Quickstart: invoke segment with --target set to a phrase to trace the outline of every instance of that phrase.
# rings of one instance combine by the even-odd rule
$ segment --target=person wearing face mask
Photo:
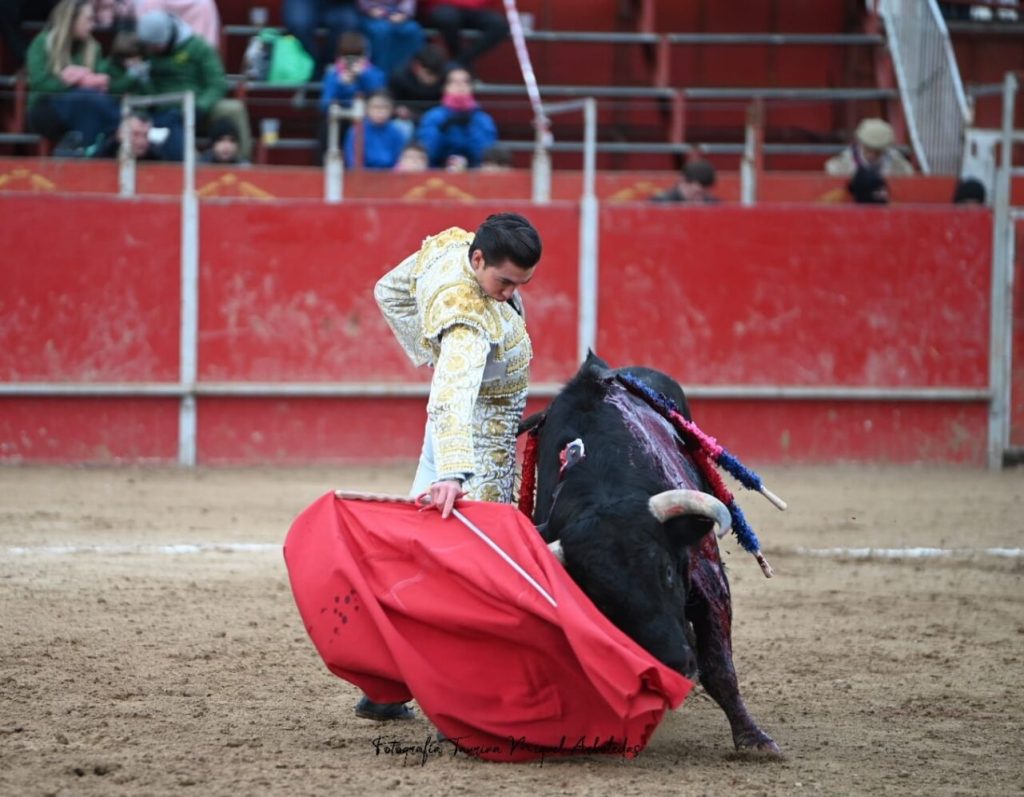
[[[497,127],[492,117],[479,106],[473,94],[470,73],[466,70],[457,66],[449,71],[445,79],[441,104],[423,114],[415,136],[427,150],[431,168],[444,168],[453,156],[464,158],[469,168],[475,168],[480,165],[483,153],[494,145],[498,139]]]

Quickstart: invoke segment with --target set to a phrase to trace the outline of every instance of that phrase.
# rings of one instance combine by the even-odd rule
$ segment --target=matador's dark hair
[[[479,249],[482,253],[486,264],[495,265],[507,260],[524,270],[535,266],[541,257],[542,247],[539,234],[530,222],[520,214],[507,212],[490,215],[480,226],[470,247],[469,252]]]

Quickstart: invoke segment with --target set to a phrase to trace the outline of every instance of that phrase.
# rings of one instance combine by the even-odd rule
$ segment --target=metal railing
[[[935,0],[878,0],[878,9],[885,23],[890,51],[898,80],[901,98],[917,160],[925,174],[958,174],[964,143],[964,132],[970,121],[969,109],[946,25]]]
[[[357,141],[354,147],[356,163],[362,163],[362,124],[365,114],[365,101],[361,98],[355,98],[351,108],[344,108],[335,103],[330,104],[328,112],[327,145],[324,162],[324,198],[327,203],[335,204],[342,202],[344,191],[344,161],[340,136],[340,124],[342,120],[348,120],[359,126],[356,130]]]
[[[583,152],[583,181],[580,202],[581,211],[580,216],[578,278],[579,299],[577,344],[579,361],[585,359],[588,351],[596,347],[597,328],[598,252],[598,215],[599,205],[596,194],[597,119],[597,101],[592,97],[579,100],[543,105],[542,114],[546,120],[558,114],[582,111],[584,119]],[[551,165],[550,152],[554,143],[546,130],[538,125],[533,145],[532,186],[532,200],[540,205],[551,200]]]
[[[1013,300],[1015,227],[1012,222],[1011,193],[1011,175],[1013,164],[1013,145],[1017,137],[1014,127],[1016,100],[1019,84],[1014,73],[1006,73],[1004,81],[1000,152],[1000,158],[995,177],[993,209],[993,242],[991,280],[989,378],[992,394],[989,411],[988,464],[992,470],[1001,467],[1010,450],[1013,319]]]
[[[194,91],[146,96],[124,95],[121,106],[122,128],[119,155],[119,183],[121,197],[135,196],[136,161],[130,145],[127,124],[132,108],[177,104],[181,105],[184,125],[183,183],[181,199],[180,258],[181,263],[179,349],[179,382],[180,386],[178,460],[181,465],[195,466],[197,456],[197,431],[196,386],[198,370],[199,239],[199,215],[195,181],[196,159],[195,133],[196,121]]]

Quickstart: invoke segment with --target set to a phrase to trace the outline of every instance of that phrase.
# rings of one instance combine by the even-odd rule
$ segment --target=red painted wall
[[[180,215],[177,204],[161,200],[132,201],[77,197],[18,198],[11,195],[0,200],[0,259],[3,284],[0,288],[0,381],[174,381],[178,376],[179,272]]]
[[[601,206],[599,352],[614,364],[641,363],[665,368],[687,384],[981,387],[986,384],[990,213],[947,208],[788,206],[688,208],[626,204]],[[201,208],[199,377],[201,381],[387,381],[425,383],[429,376],[408,366],[373,304],[370,291],[377,276],[415,249],[424,236],[454,224],[472,227],[495,209],[520,209],[536,222],[546,247],[537,282],[524,291],[537,355],[533,375],[537,382],[561,382],[575,370],[579,209],[571,204],[349,201],[339,206],[299,200],[282,202],[209,202]],[[0,372],[4,381],[176,381],[178,335],[178,205],[169,201],[0,194],[3,323],[0,327]],[[699,423],[748,461],[862,460],[984,462],[985,404],[704,400],[694,402]],[[199,458],[202,463],[380,460],[416,455],[423,422],[423,399],[199,398]],[[174,460],[177,404],[172,398],[6,399],[0,400],[0,459],[11,461]]]
[[[916,208],[778,208],[706,207],[689,209],[632,207],[605,208],[601,220],[601,293],[599,349],[612,361],[637,361],[673,373],[685,384],[755,384],[929,387],[983,387],[987,382],[990,214]]]

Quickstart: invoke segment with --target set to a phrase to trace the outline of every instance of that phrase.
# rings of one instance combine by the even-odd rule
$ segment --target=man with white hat
[[[851,176],[860,169],[871,170],[883,176],[914,174],[914,168],[906,158],[893,146],[894,134],[891,125],[879,118],[869,118],[861,121],[855,132],[855,142],[840,153],[826,161],[825,168],[827,174],[835,176]]]

